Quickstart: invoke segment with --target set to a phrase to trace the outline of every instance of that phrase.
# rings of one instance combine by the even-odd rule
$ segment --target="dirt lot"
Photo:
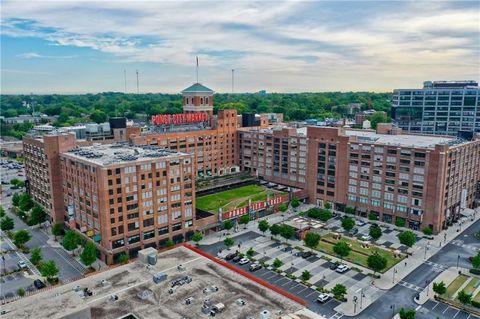
[[[4,306],[3,310],[11,311],[4,318],[61,318],[68,314],[84,308],[90,308],[92,318],[114,319],[131,312],[141,318],[206,318],[201,309],[205,299],[209,298],[212,304],[223,303],[225,307],[224,311],[216,315],[216,318],[260,318],[260,311],[267,310],[274,314],[278,312],[292,313],[304,307],[219,265],[184,248],[181,247],[159,255],[157,264],[149,269],[143,264],[136,262],[60,287],[35,295]],[[192,278],[192,282],[176,287],[172,295],[168,291],[173,280],[187,275]],[[166,281],[156,284],[152,280],[152,274],[160,271],[165,272],[168,276]],[[73,289],[78,285],[82,288],[87,287],[93,292],[92,296],[83,298]],[[148,296],[142,301],[136,294],[146,291]],[[204,288],[216,286],[219,290],[205,293]],[[187,270],[179,271],[176,266],[181,263]],[[186,305],[185,299],[193,297],[191,305]],[[237,303],[238,298],[243,300],[247,303],[242,306]],[[118,295],[118,301],[112,301],[111,295]],[[101,284],[105,279],[107,283]]]

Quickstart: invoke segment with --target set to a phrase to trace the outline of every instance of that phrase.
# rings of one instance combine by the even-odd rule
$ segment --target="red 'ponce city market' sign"
[[[208,114],[204,113],[185,113],[183,114],[174,114],[156,115],[152,115],[151,121],[153,125],[174,124],[174,125],[191,123],[202,122],[208,121]]]

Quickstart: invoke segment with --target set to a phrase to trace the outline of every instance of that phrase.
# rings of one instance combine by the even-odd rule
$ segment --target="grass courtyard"
[[[244,207],[248,205],[249,199],[253,203],[265,201],[268,195],[272,197],[276,194],[281,195],[286,193],[277,191],[258,185],[249,185],[221,192],[196,198],[196,207],[202,210],[217,214],[220,207],[225,213],[234,209]]]
[[[477,278],[462,274],[456,277],[449,285],[446,292],[442,297],[444,297],[452,301],[459,302],[457,298],[455,298],[460,290],[464,290],[468,294],[472,294],[472,300],[476,302],[480,302],[480,280]]]
[[[395,257],[393,252],[371,245],[370,244],[370,248],[366,248],[362,247],[362,242],[352,240],[342,236],[340,240],[334,238],[333,234],[329,234],[322,237],[322,239],[318,245],[316,249],[329,255],[336,256],[336,254],[333,249],[333,246],[339,241],[344,241],[348,243],[352,250],[348,256],[343,259],[364,267],[369,268],[367,262],[368,256],[369,256],[376,252],[387,260],[387,264],[386,268],[381,272],[383,273],[404,259],[403,254],[402,257]]]

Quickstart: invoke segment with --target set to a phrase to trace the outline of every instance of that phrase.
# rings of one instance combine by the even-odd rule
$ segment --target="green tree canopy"
[[[433,291],[439,295],[442,295],[446,293],[447,289],[447,288],[444,282],[442,281],[440,282],[434,282],[433,285]]]
[[[346,231],[350,231],[355,225],[355,220],[351,218],[347,217],[342,220],[342,226]]]
[[[345,208],[345,213],[350,214],[354,214],[354,209],[353,207],[349,207],[349,206]]]
[[[275,259],[273,262],[273,264],[272,264],[274,268],[278,268],[282,266],[283,264],[283,263],[280,259],[276,258]]]
[[[79,234],[75,231],[71,230],[68,230],[65,234],[64,238],[63,239],[63,246],[66,250],[71,251],[77,248],[81,243],[81,238]]]
[[[227,237],[223,242],[226,247],[229,248],[233,246],[234,244],[234,240],[231,238]]]
[[[39,224],[45,222],[47,218],[47,215],[44,209],[40,206],[36,204],[35,204],[31,212],[31,215],[30,220],[33,225]]]
[[[347,291],[346,286],[345,286],[341,284],[336,284],[331,290],[332,294],[338,299],[343,299],[345,294],[347,293]]]
[[[293,198],[290,203],[290,205],[293,207],[291,208],[296,208],[300,206],[300,202],[297,198]]]
[[[43,276],[50,280],[58,275],[59,271],[59,269],[56,264],[53,260],[49,260],[42,264],[42,265],[40,268],[40,272],[42,275]]]
[[[14,220],[11,218],[7,216],[6,216],[0,220],[0,229],[3,231],[8,231],[13,230],[14,226]]]
[[[199,242],[203,239],[203,235],[202,233],[197,231],[197,232],[194,233],[192,237],[192,240],[198,245]]]
[[[239,221],[239,223],[245,225],[245,228],[246,226],[250,221],[250,216],[247,214],[240,216]]]
[[[301,276],[303,281],[307,281],[312,277],[311,273],[307,270],[303,271]]]
[[[253,257],[254,253],[255,255],[255,250],[251,247],[247,250],[246,254],[250,257]]]
[[[129,261],[129,257],[128,254],[124,253],[122,253],[119,257],[119,263],[124,264],[125,264]]]
[[[395,224],[398,227],[405,227],[406,222],[404,218],[398,217],[396,217]]]
[[[13,236],[13,240],[14,244],[18,247],[23,247],[32,237],[30,233],[26,230],[24,229],[16,231]]]
[[[54,224],[52,227],[52,233],[55,237],[55,241],[56,239],[56,237],[62,235],[63,231],[63,225],[59,223],[58,224]]]
[[[416,242],[416,235],[411,231],[405,231],[401,233],[398,236],[400,243],[409,247],[412,247]]]
[[[433,233],[433,229],[429,227],[425,227],[423,230],[423,233],[427,236],[431,236]]]
[[[290,239],[294,237],[295,233],[295,229],[288,225],[284,224],[282,225],[281,226],[280,235],[287,241]]]
[[[369,234],[374,240],[378,240],[382,235],[382,231],[380,227],[373,227],[369,229]]]
[[[30,261],[33,263],[31,264],[37,265],[40,263],[43,257],[42,256],[41,249],[38,247],[34,248],[33,248],[30,253]]]
[[[416,314],[415,310],[411,309],[404,309],[402,306],[399,313],[400,319],[415,319]]]
[[[264,235],[267,230],[268,230],[270,226],[267,220],[260,220],[258,224],[258,227],[260,231],[261,231]]]
[[[391,119],[390,119],[382,113],[381,112],[377,112],[373,114],[368,118],[371,123],[371,127],[374,129],[378,128],[377,127],[377,124],[382,123],[387,123],[391,122]]]
[[[284,212],[288,209],[287,206],[283,203],[278,206],[278,210],[281,212]]]
[[[349,246],[347,242],[343,241],[338,241],[333,247],[334,252],[342,258],[342,259],[349,255],[351,251],[351,247]]]
[[[272,236],[276,236],[280,234],[281,232],[281,226],[279,224],[275,224],[270,226],[270,231],[272,235]]]
[[[104,112],[100,110],[93,110],[90,114],[90,119],[95,122],[97,123],[101,123],[106,122],[107,118],[107,114]]]
[[[304,239],[305,245],[310,248],[314,248],[317,247],[320,241],[321,237],[318,233],[311,232],[307,232]]]
[[[96,246],[92,242],[88,241],[84,247],[84,248],[80,256],[80,259],[84,265],[89,266],[90,266],[96,261],[97,257],[97,250]]]
[[[232,220],[225,220],[223,223],[223,227],[225,230],[229,230],[233,228],[234,225]]]
[[[387,267],[387,259],[377,253],[373,253],[375,254],[370,255],[367,260],[368,267],[375,271],[373,273],[380,272]]]
[[[480,268],[480,253],[479,251],[476,255],[471,258],[472,267],[476,269]]]

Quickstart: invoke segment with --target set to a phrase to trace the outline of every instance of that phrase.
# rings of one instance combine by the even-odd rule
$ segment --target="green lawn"
[[[446,294],[447,298],[451,298],[456,292],[464,283],[469,277],[464,275],[459,275],[447,288]]]
[[[250,185],[241,187],[197,198],[196,201],[196,207],[202,210],[214,213],[218,213],[218,209],[221,207],[225,213],[234,209],[243,207],[248,205],[248,200],[251,199],[252,203],[266,201],[267,195],[280,194],[284,194],[284,193],[273,190],[257,185]]]
[[[478,282],[478,279],[473,277],[472,278],[468,283],[464,289],[464,291],[468,294],[472,294],[475,290],[476,289],[475,287]]]
[[[385,272],[403,259],[404,258],[395,258],[392,252],[381,248],[370,245],[370,248],[363,248],[360,242],[346,238],[342,236],[341,240],[345,241],[351,246],[352,250],[348,256],[344,259],[353,263],[369,268],[367,260],[369,255],[373,254],[375,252],[387,259],[387,267],[381,272]],[[318,246],[317,245],[317,250],[324,252],[331,255],[336,256],[335,252],[333,250],[333,244],[321,240]],[[334,239],[332,234],[327,235],[322,237],[331,242],[338,242],[338,240]]]
[[[480,302],[480,293],[478,293],[474,296],[473,300],[477,302]]]

